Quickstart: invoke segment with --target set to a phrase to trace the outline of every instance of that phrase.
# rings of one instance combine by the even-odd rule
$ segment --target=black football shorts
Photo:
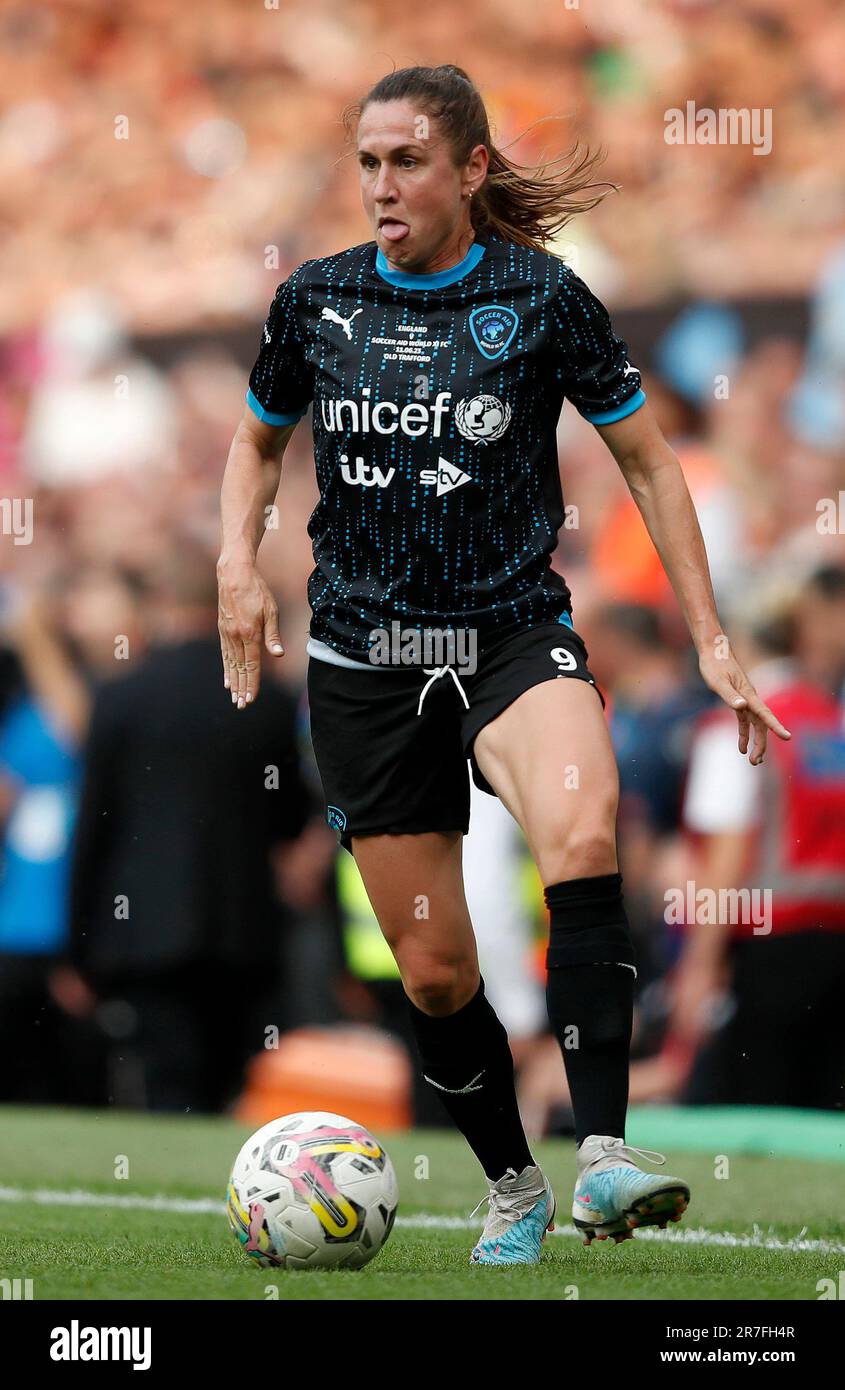
[[[561,620],[516,630],[490,641],[478,652],[476,669],[471,675],[457,663],[447,669],[409,665],[371,670],[351,669],[310,657],[307,676],[312,743],[327,805],[327,822],[339,832],[340,844],[351,853],[351,837],[372,834],[468,831],[470,808],[469,761],[476,786],[495,796],[474,759],[473,743],[479,731],[529,688],[546,680],[571,677],[597,685],[588,667],[588,653],[581,636]]]

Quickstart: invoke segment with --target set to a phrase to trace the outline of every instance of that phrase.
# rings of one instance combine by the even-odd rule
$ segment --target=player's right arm
[[[283,455],[296,423],[279,426],[260,420],[247,404],[231,445],[223,479],[221,494],[222,545],[217,565],[219,604],[218,622],[224,671],[224,684],[240,710],[256,698],[260,680],[261,645],[274,656],[283,656],[277,603],[256,565],[258,548],[265,529],[266,509],[273,504],[279,485]]]
[[[243,416],[232,442],[222,484],[221,501],[222,545],[217,567],[219,598],[219,628],[224,670],[224,682],[239,710],[256,699],[259,686],[262,643],[270,655],[283,656],[277,604],[256,566],[257,551],[265,529],[265,518],[278,490],[283,454],[298,420],[305,414],[313,392],[312,370],[305,354],[296,319],[295,275],[277,287],[263,330],[258,356],[251,371]]]

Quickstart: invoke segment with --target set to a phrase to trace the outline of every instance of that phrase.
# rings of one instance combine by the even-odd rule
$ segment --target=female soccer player
[[[737,711],[740,751],[761,762],[769,729],[788,737],[725,647],[714,601],[703,542],[679,463],[654,422],[637,372],[596,296],[545,244],[572,214],[598,202],[585,178],[595,161],[520,173],[493,145],[482,98],[463,69],[447,66],[398,70],[381,80],[353,111],[362,200],[375,240],[301,264],[275,292],[221,489],[223,540],[218,566],[224,682],[240,710],[258,693],[261,646],[281,656],[277,607],[255,564],[266,507],[276,495],[284,448],[310,403],[320,498],[307,528],[313,541],[308,684],[313,741],[330,820],[354,858],[401,973],[426,1079],[438,1092],[489,1178],[489,1215],[470,1259],[481,1264],[534,1263],[555,1213],[551,1187],[530,1153],[519,1116],[508,1037],[486,998],[462,885],[461,842],[469,821],[469,759],[475,783],[504,802],[521,827],[541,874],[550,918],[547,997],[550,1020],[562,1049],[576,1122],[577,1170],[573,1217],[586,1239],[625,1239],[636,1225],[678,1219],[690,1197],[685,1182],[641,1171],[624,1141],[635,966],[615,852],[617,770],[584,643],[572,626],[570,591],[549,563],[564,516],[555,431],[564,396],[601,432],[631,489],[684,612],[705,682]]]

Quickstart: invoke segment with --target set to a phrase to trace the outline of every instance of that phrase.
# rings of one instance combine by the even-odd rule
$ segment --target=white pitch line
[[[114,1193],[97,1193],[80,1189],[61,1191],[41,1188],[27,1189],[0,1187],[0,1201],[13,1202],[29,1202],[37,1204],[125,1209],[129,1208],[185,1214],[217,1214],[225,1211],[225,1203],[218,1199],[184,1199],[161,1196],[148,1196]]]
[[[221,1215],[225,1213],[225,1203],[216,1199],[196,1199],[95,1192],[79,1189],[64,1191],[41,1188],[31,1189],[0,1187],[0,1201],[99,1208],[135,1209],[183,1214],[204,1214]],[[636,1239],[671,1244],[838,1254],[845,1254],[845,1243],[805,1237],[805,1228],[795,1236],[784,1240],[765,1231],[755,1224],[751,1233],[718,1232],[702,1227],[686,1227],[662,1231],[655,1227],[637,1228]],[[468,1217],[420,1213],[397,1217],[396,1226],[407,1229],[452,1230],[475,1230],[480,1222]],[[559,1224],[551,1234],[555,1236],[580,1236],[580,1232],[571,1224]]]
[[[765,1231],[755,1224],[751,1233],[718,1232],[702,1227],[681,1227],[663,1230],[653,1226],[636,1228],[636,1239],[661,1243],[742,1248],[760,1248],[787,1251],[845,1254],[845,1244],[820,1239],[808,1238],[804,1235],[805,1228],[794,1237],[784,1240]],[[436,1229],[475,1229],[479,1222],[460,1217],[421,1214],[403,1218],[397,1217],[396,1226]],[[577,1236],[583,1240],[582,1234],[573,1224],[557,1224],[550,1236]]]

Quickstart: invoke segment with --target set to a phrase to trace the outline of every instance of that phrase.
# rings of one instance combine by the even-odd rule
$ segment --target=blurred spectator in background
[[[90,713],[92,683],[114,672],[114,632],[131,632],[136,641],[137,588],[129,577],[117,572],[90,570],[71,578],[57,574],[41,591],[22,592],[8,585],[3,589],[2,637],[17,659],[21,678],[19,692],[3,713],[0,732],[0,1026],[0,1097],[90,1103],[101,1096],[100,1058],[88,992],[60,962],[68,941],[68,898],[71,836],[76,813],[83,743]]]
[[[589,626],[591,666],[602,689],[608,690],[608,718],[619,771],[620,793],[619,813],[620,867],[625,879],[626,900],[638,951],[638,985],[641,990],[666,969],[666,943],[655,930],[651,881],[666,842],[679,828],[683,789],[694,722],[715,700],[689,665],[688,647],[670,639],[667,622],[659,610],[648,605],[608,604],[593,615]]]
[[[265,1027],[274,1023],[273,995],[278,986],[281,921],[272,886],[271,850],[299,836],[311,813],[295,747],[293,699],[269,677],[260,700],[245,716],[234,708],[222,682],[214,564],[209,552],[183,539],[151,575],[150,650],[123,679],[100,688],[92,715],[76,836],[71,907],[71,961],[99,1001],[98,1018],[109,1039],[109,1098],[115,1105],[163,1110],[217,1110],[237,1093],[246,1056],[262,1047]]]
[[[845,568],[826,567],[815,572],[801,590],[775,585],[767,601],[756,588],[736,620],[736,648],[758,690],[792,732],[792,740],[769,747],[764,763],[756,769],[738,755],[736,725],[715,710],[675,728],[683,747],[691,746],[682,812],[689,843],[685,852],[657,838],[639,862],[640,906],[651,901],[651,956],[662,955],[662,970],[637,994],[630,1102],[677,1100],[692,1104],[749,1104],[845,1109],[845,1027],[839,1002],[845,985],[845,712],[842,695],[845,672]],[[550,1042],[537,1050],[521,1079],[520,1104],[531,1133],[566,1131],[568,1092]],[[621,864],[656,823],[646,799],[637,816],[620,820]],[[714,899],[700,898],[700,913],[678,931],[665,896],[669,886],[687,902],[705,889]],[[624,728],[620,743],[620,778],[624,789],[630,768],[625,771]],[[649,960],[648,930],[638,940],[639,958]],[[649,789],[661,787],[660,767],[649,776]],[[619,738],[615,697],[610,721]],[[658,643],[652,670],[661,669]]]
[[[91,287],[76,290],[60,298],[44,326],[42,337],[43,366],[40,380],[34,384],[31,409],[23,445],[29,475],[40,483],[52,485],[78,484],[122,472],[165,470],[172,465],[172,439],[175,421],[171,388],[165,375],[129,344],[125,326],[116,306],[106,294]]]
[[[750,624],[737,640],[757,687],[792,733],[792,740],[770,748],[759,770],[736,756],[736,734],[716,711],[705,719],[693,749],[683,818],[695,841],[690,874],[696,890],[754,890],[759,902],[720,909],[717,922],[704,907],[686,925],[686,942],[674,986],[674,1009],[667,1053],[682,1063],[700,1049],[684,1094],[691,1103],[733,1103],[845,1109],[845,1024],[840,1006],[845,988],[845,734],[842,699],[845,670],[845,569],[827,568],[813,575],[795,606],[791,622]]]

